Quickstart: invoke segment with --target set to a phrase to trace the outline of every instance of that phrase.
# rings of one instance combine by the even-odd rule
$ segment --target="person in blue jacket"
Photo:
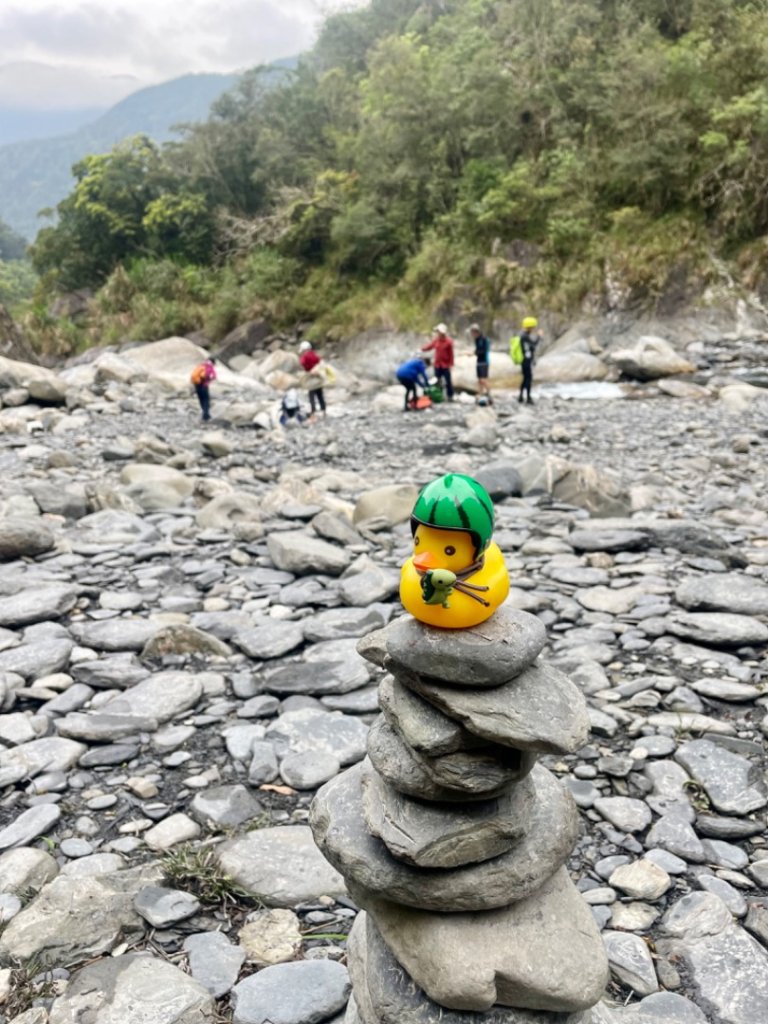
[[[418,398],[417,385],[427,388],[429,384],[426,372],[430,360],[428,356],[423,357],[420,355],[407,361],[398,367],[396,374],[397,380],[405,387],[405,394],[404,411],[409,411]]]

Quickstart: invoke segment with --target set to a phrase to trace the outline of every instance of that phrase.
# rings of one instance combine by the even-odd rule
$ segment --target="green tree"
[[[26,257],[27,241],[0,218],[0,260],[9,261],[22,260]]]
[[[42,230],[31,250],[33,263],[38,273],[50,275],[58,287],[69,289],[102,283],[116,265],[138,255],[170,253],[184,258],[202,260],[209,256],[211,230],[209,213],[200,195],[186,192],[183,183],[173,174],[158,146],[142,135],[115,146],[111,153],[88,156],[74,166],[75,188],[57,207],[58,223]]]

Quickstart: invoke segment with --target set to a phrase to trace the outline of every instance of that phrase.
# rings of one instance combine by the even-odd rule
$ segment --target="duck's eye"
[[[414,537],[414,547],[418,546],[420,543],[420,539],[418,535]]]
[[[451,545],[445,547],[444,551],[447,556],[453,556],[456,552],[456,548]]]

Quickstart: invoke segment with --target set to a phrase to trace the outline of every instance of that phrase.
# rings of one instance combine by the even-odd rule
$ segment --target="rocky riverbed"
[[[402,614],[396,595],[399,566],[411,548],[407,517],[418,486],[451,469],[483,479],[497,503],[497,532],[512,575],[511,606],[539,617],[548,630],[547,661],[565,671],[587,697],[592,733],[588,747],[541,760],[571,792],[581,813],[580,837],[568,867],[603,934],[612,978],[592,1024],[751,1024],[768,1019],[768,846],[765,828],[768,606],[768,393],[725,378],[709,384],[678,378],[624,388],[623,397],[567,398],[542,388],[532,408],[501,392],[492,408],[477,408],[469,396],[419,415],[401,413],[402,390],[340,372],[327,420],[286,431],[275,427],[276,392],[291,361],[270,356],[250,374],[221,374],[210,424],[202,425],[185,385],[191,353],[178,341],[100,357],[57,374],[0,365],[0,1020],[25,1024],[190,1024],[206,1020],[254,1024],[342,1024],[349,994],[345,943],[358,909],[311,839],[308,808],[318,787],[364,757],[382,672],[356,652],[358,641]]]

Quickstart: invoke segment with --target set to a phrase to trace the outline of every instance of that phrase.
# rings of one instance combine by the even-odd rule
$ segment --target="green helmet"
[[[447,474],[426,485],[421,492],[411,514],[411,530],[414,535],[419,524],[441,529],[458,530],[470,533],[473,539],[476,557],[480,556],[487,548],[491,541],[494,524],[494,509],[492,501],[486,490],[476,481],[467,476],[459,474]]]

